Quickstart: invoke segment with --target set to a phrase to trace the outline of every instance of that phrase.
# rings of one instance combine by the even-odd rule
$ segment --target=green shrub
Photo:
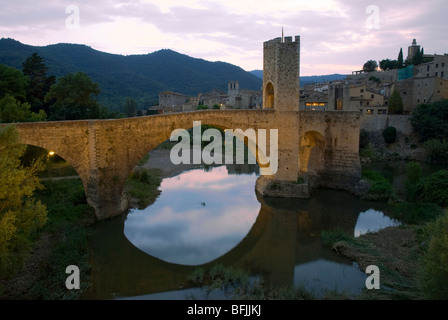
[[[448,162],[448,141],[445,140],[431,139],[427,141],[426,141],[424,145],[424,146],[428,153],[428,160],[432,162]]]
[[[360,150],[361,150],[367,147],[369,143],[368,136],[368,134],[366,130],[365,129],[361,129],[360,132],[359,146]]]
[[[420,224],[432,221],[438,217],[443,214],[443,209],[436,204],[432,203],[426,203],[416,202],[412,203],[406,202],[405,202],[394,205],[393,216],[397,219],[405,223],[412,224]]]
[[[407,192],[407,200],[413,202],[417,200],[418,184],[422,178],[422,169],[420,163],[416,162],[409,162],[406,166],[406,175],[407,175],[405,183]]]
[[[428,243],[425,253],[422,260],[422,267],[419,273],[419,281],[425,294],[428,299],[440,299],[444,300],[448,299],[448,216],[448,212],[445,212],[445,214],[440,216],[437,220],[427,225],[425,229],[425,234],[427,235]]]
[[[390,181],[380,174],[376,172],[369,170],[363,170],[362,175],[363,179],[367,180],[370,184],[370,188],[368,192],[369,198],[380,200],[388,200],[393,194],[393,187]]]
[[[391,144],[396,142],[397,138],[397,131],[395,127],[391,126],[388,126],[383,132],[384,141],[388,144]]]
[[[354,237],[352,237],[341,229],[341,228],[337,227],[336,229],[328,231],[324,230],[321,231],[321,240],[324,245],[328,247],[332,247],[336,242],[341,241],[347,241],[352,239]]]
[[[423,179],[418,186],[419,200],[425,202],[430,202],[435,203],[443,207],[448,207],[448,170],[444,169],[436,172]]]

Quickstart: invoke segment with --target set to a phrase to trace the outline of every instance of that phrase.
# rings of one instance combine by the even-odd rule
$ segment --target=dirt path
[[[171,162],[170,157],[170,150],[166,149],[153,149],[149,154],[149,159],[142,167],[149,169],[159,169],[161,172],[161,178],[165,178],[174,176],[183,172],[184,171],[197,168],[201,168],[203,165],[187,164],[183,164],[175,165]]]

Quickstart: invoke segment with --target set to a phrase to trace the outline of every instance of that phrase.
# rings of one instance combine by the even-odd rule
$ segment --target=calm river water
[[[186,287],[188,276],[199,267],[205,268],[218,264],[243,268],[275,285],[301,284],[317,293],[324,288],[357,295],[365,285],[367,275],[354,263],[321,245],[320,231],[341,228],[346,232],[355,236],[399,223],[387,216],[387,207],[384,203],[361,201],[348,193],[331,190],[319,190],[314,192],[311,199],[279,199],[258,197],[254,189],[258,175],[253,168],[242,166],[224,166],[186,171],[174,177],[164,179],[160,187],[161,193],[156,202],[143,210],[132,209],[127,215],[98,224],[92,242],[93,283],[89,291],[84,294],[84,299],[110,299],[121,298],[144,299],[186,299],[190,293],[201,300],[203,292],[199,289]]]

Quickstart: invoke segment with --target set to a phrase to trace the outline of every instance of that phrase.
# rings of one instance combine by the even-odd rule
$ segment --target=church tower
[[[417,43],[416,39],[413,39],[412,45],[408,47],[408,52],[407,61],[411,62],[415,55],[419,53],[420,53],[420,45],[417,45]]]
[[[300,36],[296,36],[294,42],[291,37],[283,37],[283,33],[281,38],[277,38],[265,42],[263,50],[263,109],[274,109],[277,111],[299,111],[300,86]]]

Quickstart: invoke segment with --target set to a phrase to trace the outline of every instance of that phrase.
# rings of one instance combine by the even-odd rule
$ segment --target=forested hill
[[[23,62],[35,52],[44,59],[48,69],[48,75],[54,75],[58,78],[69,73],[84,72],[94,81],[98,83],[101,89],[101,93],[98,98],[102,104],[112,110],[118,110],[124,103],[126,97],[134,98],[142,109],[152,105],[157,99],[160,91],[172,91],[195,96],[199,93],[204,93],[213,89],[217,89],[227,91],[228,81],[238,80],[242,89],[261,90],[262,84],[261,79],[237,66],[222,62],[212,62],[187,56],[174,51],[165,49],[144,55],[131,55],[127,56],[107,53],[95,50],[85,45],[69,44],[58,44],[46,46],[32,46],[23,44],[15,40],[2,38],[0,42],[0,63],[9,66],[21,69]]]

